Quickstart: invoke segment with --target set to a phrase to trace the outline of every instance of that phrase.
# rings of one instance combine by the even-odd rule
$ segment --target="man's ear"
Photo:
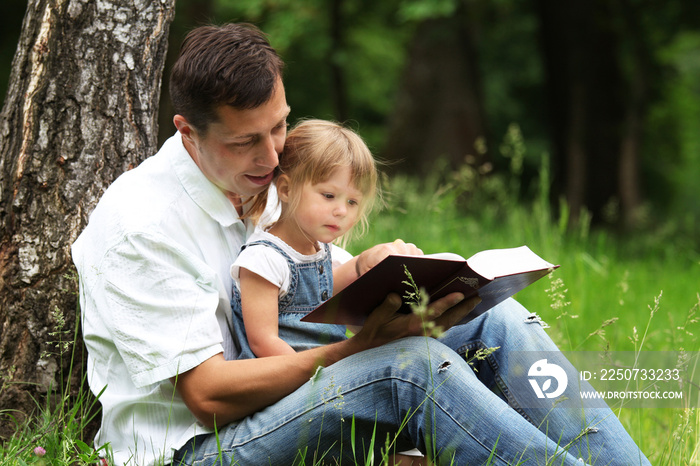
[[[187,142],[193,143],[193,137],[196,133],[196,129],[192,126],[184,116],[177,114],[173,118],[173,122],[176,127],[178,131]]]
[[[290,178],[285,174],[280,174],[275,181],[275,186],[279,200],[282,202],[287,203],[289,202],[291,185],[290,187]]]

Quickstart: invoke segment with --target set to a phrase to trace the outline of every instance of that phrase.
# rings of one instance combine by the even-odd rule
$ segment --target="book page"
[[[525,272],[527,271],[553,268],[555,266],[539,257],[526,246],[515,248],[486,250],[475,254],[467,260],[468,265],[475,271],[486,278],[491,279],[502,276]]]
[[[460,255],[455,253],[447,252],[440,253],[427,254],[422,257],[432,258],[444,260],[459,261],[467,261]]]

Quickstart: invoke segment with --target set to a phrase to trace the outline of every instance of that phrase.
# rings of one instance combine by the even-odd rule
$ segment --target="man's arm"
[[[380,306],[371,313],[362,329],[353,337],[344,341],[293,354],[254,359],[226,361],[221,353],[171,380],[188,407],[201,423],[209,427],[222,426],[258,411],[284,398],[309,380],[319,366],[327,366],[355,353],[376,347],[403,337],[423,335],[423,320],[417,315],[396,313],[401,302],[397,295],[390,295]],[[462,319],[478,304],[479,297],[464,301],[460,293],[454,293],[431,304],[429,314],[434,322],[446,329],[454,325]]]

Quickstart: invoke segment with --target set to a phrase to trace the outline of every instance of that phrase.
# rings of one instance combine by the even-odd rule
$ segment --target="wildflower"
[[[440,337],[445,331],[443,327],[435,324],[432,318],[434,315],[432,309],[428,307],[429,301],[429,297],[427,293],[424,289],[418,287],[406,265],[404,264],[404,272],[408,280],[401,282],[409,287],[403,297],[405,303],[410,305],[412,312],[421,318],[424,335],[436,338]],[[426,320],[427,317],[431,320]]]
[[[33,451],[36,456],[43,457],[46,453],[45,449],[43,447],[39,446],[37,446]]]

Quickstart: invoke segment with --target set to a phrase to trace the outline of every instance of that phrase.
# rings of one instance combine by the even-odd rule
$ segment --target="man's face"
[[[178,114],[174,121],[183,138],[183,143],[195,162],[206,177],[221,189],[232,199],[240,196],[247,197],[260,193],[270,184],[285,142],[287,126],[286,120],[290,110],[287,104],[283,85],[280,78],[271,97],[265,104],[253,109],[239,110],[224,104],[216,110],[218,119],[211,123],[204,134],[199,132]]]

